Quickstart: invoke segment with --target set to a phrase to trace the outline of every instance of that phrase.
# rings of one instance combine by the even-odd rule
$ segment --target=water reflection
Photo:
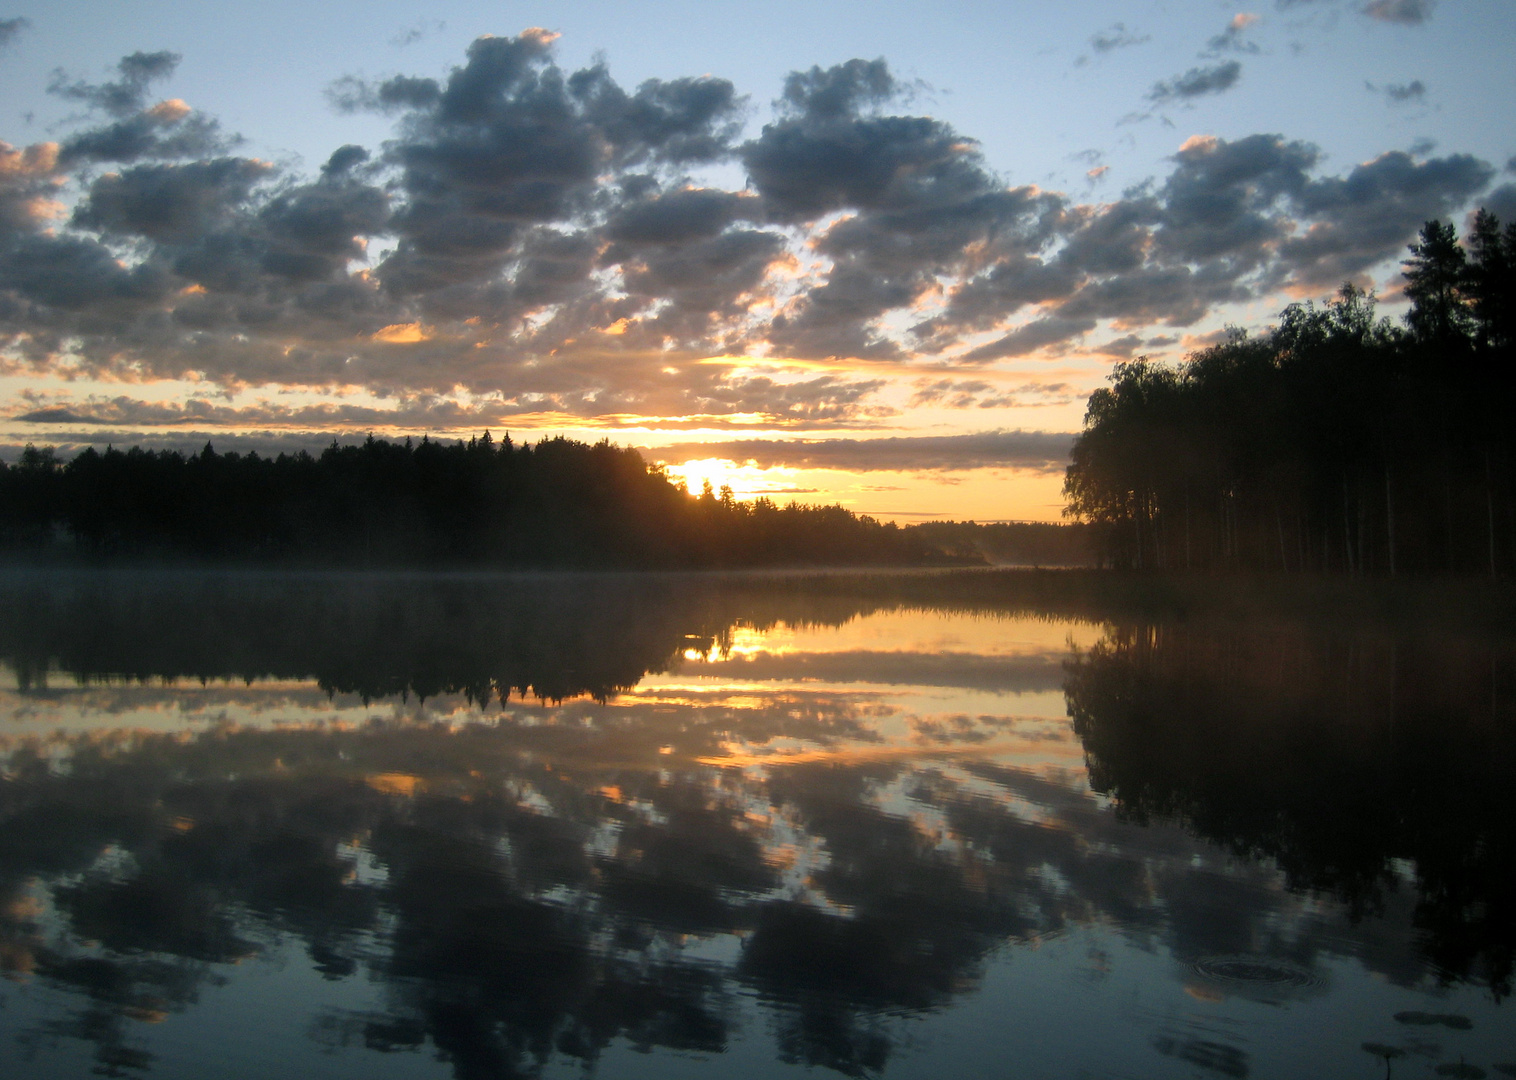
[[[1306,1071],[1379,1075],[1366,1041],[1435,1063],[1516,1060],[1501,1023],[1511,975],[1511,899],[1512,657],[1508,644],[1217,627],[1099,625],[1023,612],[989,616],[716,578],[323,582],[310,579],[177,579],[140,585],[80,577],[4,593],[0,653],[18,687],[0,702],[0,965],[8,977],[0,1058],[19,1075],[62,1073],[78,1047],[106,1074],[191,1075],[254,1021],[244,1009],[202,1044],[179,1023],[232,1001],[299,1018],[247,1052],[249,1074],[306,1072],[333,1053],[370,1076],[398,1065],[463,1078],[636,1071],[635,1054],[757,1076],[817,1065],[847,1075],[965,1075],[1014,1053],[1029,1074],[1252,1075]]]
[[[1500,997],[1510,994],[1516,927],[1516,823],[1508,803],[1516,764],[1516,667],[1509,644],[1397,638],[1326,640],[1291,631],[1229,633],[1169,626],[1118,629],[1070,665],[1067,693],[1074,730],[1084,744],[1092,787],[1115,798],[1117,814],[1131,821],[1180,820],[1195,834],[1249,857],[1268,857],[1284,870],[1292,887],[1333,893],[1356,915],[1382,912],[1402,867],[1410,867],[1419,895],[1415,916],[1425,949],[1444,979],[1476,978]]]

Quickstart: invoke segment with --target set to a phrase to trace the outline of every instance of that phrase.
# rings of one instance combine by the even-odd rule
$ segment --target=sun
[[[735,494],[748,494],[749,485],[753,477],[748,475],[760,471],[753,467],[741,465],[729,459],[713,457],[689,460],[677,465],[670,464],[665,467],[668,475],[677,482],[683,482],[691,493],[699,495],[705,483],[709,482],[713,490],[719,492],[723,486],[731,487]]]
[[[738,462],[728,458],[711,457],[687,460],[679,464],[665,463],[665,470],[672,480],[684,483],[690,492],[699,495],[705,483],[709,482],[713,491],[719,493],[723,487],[730,487],[735,498],[742,501],[766,497],[780,503],[809,496],[832,495],[828,490],[803,480],[813,479],[805,471],[782,466],[761,467],[753,460]]]

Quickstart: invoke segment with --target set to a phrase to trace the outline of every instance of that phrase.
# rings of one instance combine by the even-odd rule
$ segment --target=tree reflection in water
[[[1428,955],[1445,979],[1478,979],[1502,997],[1510,993],[1516,919],[1516,825],[1508,800],[1516,765],[1516,653],[1504,643],[1389,636],[1334,638],[1287,629],[1224,632],[1172,625],[1120,628],[1071,664],[1066,691],[1074,729],[1085,746],[1091,786],[1115,799],[1117,814],[1131,821],[1178,820],[1197,835],[1246,856],[1273,858],[1296,888],[1327,891],[1343,899],[1357,916],[1382,911],[1397,859],[1414,865],[1419,898],[1415,917]]]
[[[582,578],[357,586],[277,579],[14,591],[6,596],[0,652],[34,694],[59,669],[85,682],[313,677],[331,694],[461,696],[489,706],[468,723],[392,720],[351,726],[297,713],[286,726],[8,735],[0,805],[0,963],[9,976],[35,978],[76,998],[73,1013],[22,1034],[36,1044],[61,1037],[92,1042],[99,1070],[117,1075],[154,1068],[131,1023],[191,1009],[239,960],[295,939],[324,979],[380,979],[382,1008],[321,1011],[312,1031],[326,1044],[441,1054],[459,1078],[534,1075],[555,1059],[595,1063],[614,1043],[715,1054],[729,1048],[753,1000],[770,1011],[782,1060],[860,1076],[884,1070],[896,1048],[893,1019],[942,1009],[977,989],[993,949],[1095,924],[1165,945],[1179,960],[1252,951],[1271,936],[1304,980],[1270,993],[1308,995],[1322,948],[1340,950],[1401,983],[1421,978],[1403,934],[1282,941],[1273,929],[1289,895],[1248,885],[1269,871],[1245,866],[1198,881],[1190,867],[1208,850],[1164,822],[1236,852],[1275,860],[1295,888],[1334,893],[1359,917],[1394,909],[1397,859],[1414,863],[1421,945],[1444,980],[1474,979],[1505,995],[1512,971],[1511,822],[1501,803],[1514,771],[1509,646],[1180,626],[1115,628],[1059,674],[1095,789],[1114,800],[1114,815],[1069,774],[1026,768],[978,746],[983,724],[894,725],[909,710],[844,683],[744,687],[741,695],[666,695],[616,708],[615,695],[693,651],[719,653],[739,626],[840,625],[894,601],[732,586],[713,579]],[[997,669],[974,656],[955,685],[1045,678],[1034,665]],[[813,759],[720,762],[736,737],[747,747],[811,746]],[[1159,1052],[1193,1064],[1201,1044],[1159,1036]],[[1232,1075],[1247,1073],[1247,1053],[1222,1045]]]

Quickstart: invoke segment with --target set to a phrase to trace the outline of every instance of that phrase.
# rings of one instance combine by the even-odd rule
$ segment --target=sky
[[[692,486],[729,484],[739,497],[835,503],[885,519],[1058,520],[1063,467],[1087,399],[1118,363],[1140,356],[1177,362],[1236,326],[1261,333],[1289,303],[1326,299],[1346,280],[1373,290],[1385,315],[1401,314],[1399,259],[1425,220],[1465,221],[1477,206],[1516,220],[1516,5],[1507,0],[1273,0],[1246,7],[1208,2],[972,3],[397,3],[211,5],[171,0],[0,2],[0,457],[31,444],[287,452],[360,437],[568,436],[636,446]]]

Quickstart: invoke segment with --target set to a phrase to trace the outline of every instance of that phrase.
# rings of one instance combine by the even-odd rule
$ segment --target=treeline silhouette
[[[942,553],[969,561],[983,560],[1000,565],[1060,567],[1092,566],[1098,555],[1090,527],[1084,523],[1010,522],[979,523],[971,521],[949,521],[925,522],[907,527],[908,531]]]
[[[742,504],[726,489],[693,495],[629,448],[557,438],[520,444],[486,434],[466,442],[391,442],[371,437],[359,445],[332,445],[319,454],[217,453],[211,445],[190,456],[171,450],[85,450],[65,463],[53,449],[28,446],[15,466],[0,465],[0,545],[14,553],[78,558],[180,559],[341,566],[694,568],[728,566],[913,564],[931,561],[933,553],[916,535],[837,506],[778,505],[766,498]]]
[[[1277,327],[1257,338],[1234,328],[1225,341],[1192,355],[1176,368],[1139,359],[1116,367],[1111,386],[1094,392],[1066,476],[1067,514],[1098,526],[1104,562],[1134,568],[1211,568],[1391,575],[1404,571],[1509,573],[1516,562],[1512,408],[1516,403],[1516,229],[1481,209],[1462,245],[1452,224],[1426,222],[1403,267],[1411,306],[1403,328],[1375,317],[1372,297],[1349,283],[1321,308],[1307,302],[1286,308]]]

